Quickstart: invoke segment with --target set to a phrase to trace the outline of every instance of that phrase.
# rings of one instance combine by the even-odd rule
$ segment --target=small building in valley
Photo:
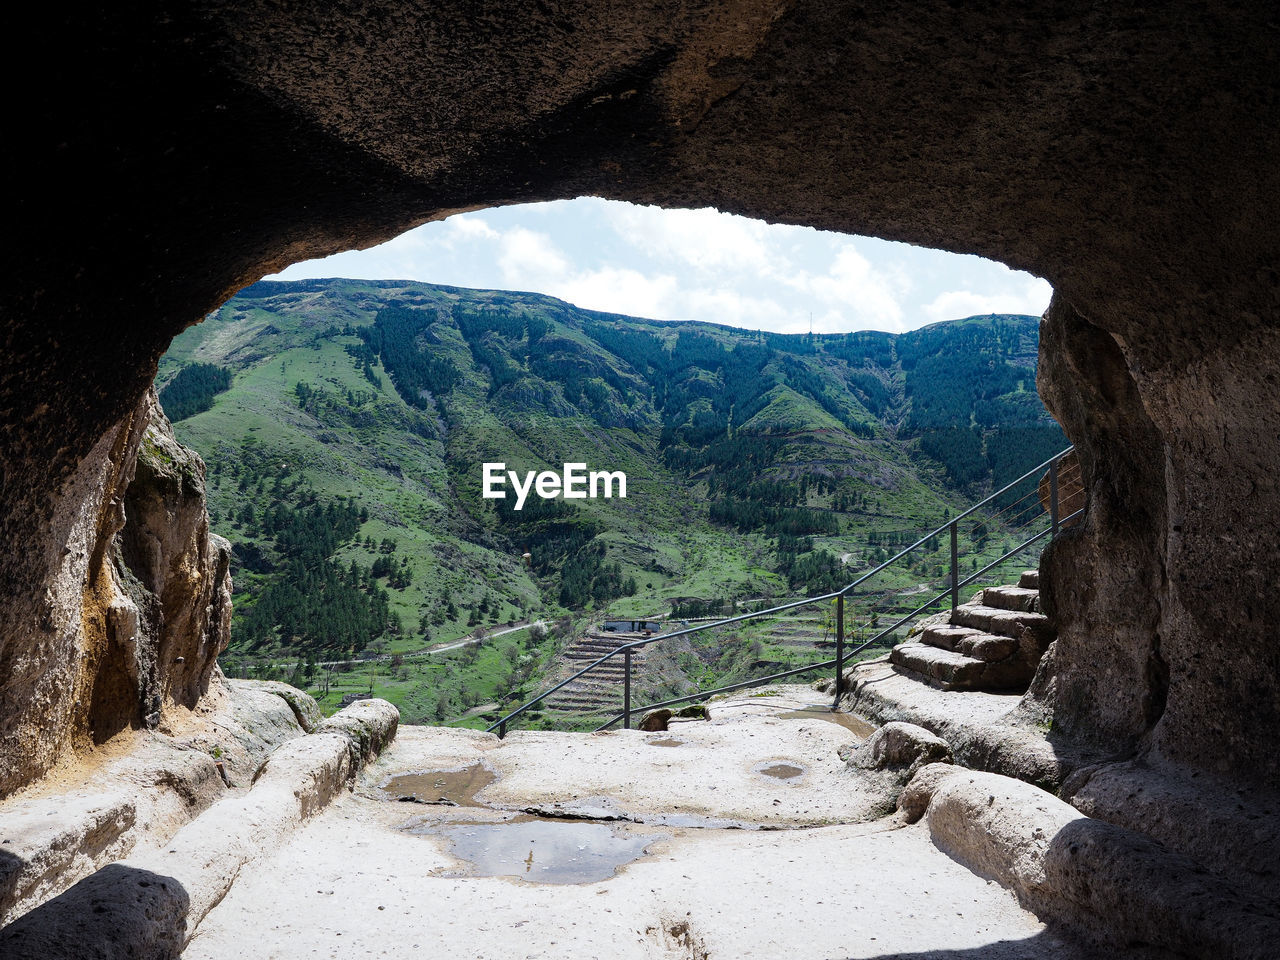
[[[602,632],[633,632],[637,633],[646,632],[656,633],[661,631],[662,625],[661,621],[655,620],[626,620],[614,619],[605,621],[602,627]]]

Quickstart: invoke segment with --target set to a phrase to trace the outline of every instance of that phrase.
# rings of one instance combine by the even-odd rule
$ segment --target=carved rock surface
[[[1086,495],[1079,464],[1078,455],[1073,450],[1059,461],[1058,494],[1058,514],[1063,525],[1074,525],[1080,518],[1072,518],[1074,514],[1083,509],[1086,504]],[[1037,488],[1037,497],[1042,508],[1047,514],[1052,512],[1052,488],[1050,472],[1046,471],[1039,481]]]
[[[935,843],[946,853],[982,875],[998,879],[1039,915],[1065,922],[1091,938],[1120,947],[1148,945],[1179,955],[1259,960],[1274,956],[1274,945],[1280,934],[1280,907],[1271,896],[1260,896],[1236,883],[1234,878],[1210,874],[1197,862],[1134,831],[1089,818],[1056,797],[1029,784],[994,774],[960,770],[945,772],[934,766],[925,767],[905,792],[906,807],[913,812],[927,805],[928,826]]]
[[[337,714],[334,728],[291,739],[274,749],[249,791],[226,796],[161,844],[104,867],[2,929],[0,933],[0,953],[7,958],[177,958],[204,916],[222,900],[239,873],[345,790],[361,766],[394,738],[399,712],[384,700],[371,700],[358,705],[366,708],[351,725],[343,723],[356,707]]]
[[[933,763],[950,763],[952,758],[951,750],[947,742],[926,729],[912,724],[894,721],[881,726],[867,739],[850,752],[846,762],[851,769],[904,771],[903,781],[909,780],[921,767]]]
[[[71,521],[60,559],[36,607],[43,612],[22,621],[0,644],[0,777],[0,798],[48,768],[65,748],[106,741],[123,730],[159,726],[169,709],[193,709],[214,680],[217,656],[229,641],[231,602],[228,543],[209,532],[204,493],[204,466],[198,455],[177,443],[152,390],[146,391],[135,409],[98,445],[101,458],[93,470],[85,463],[84,499]],[[22,593],[3,606],[0,617],[21,608],[30,597]]]
[[[20,243],[0,305],[0,793],[41,772],[67,742],[154,714],[136,693],[184,702],[201,688],[198,662],[172,672],[162,639],[154,661],[127,647],[132,612],[110,585],[110,556],[158,357],[173,336],[245,284],[300,259],[379,242],[423,221],[485,206],[588,194],[672,206],[712,206],[753,216],[982,254],[1047,277],[1057,290],[1041,336],[1040,391],[1079,451],[1088,512],[1045,556],[1044,606],[1060,630],[1029,697],[1064,735],[1260,783],[1280,777],[1279,595],[1271,582],[1280,566],[1280,424],[1275,397],[1280,381],[1280,164],[1280,53],[1267,4],[1027,3],[1016,10],[941,2],[593,0],[572,4],[433,3],[339,4],[308,10],[249,0],[167,11],[106,5],[90,11],[39,8],[23,44],[54,67],[13,105],[7,226]],[[206,652],[215,637],[191,626],[180,642]],[[190,538],[151,533],[159,552]],[[160,590],[159,609],[187,615]]]

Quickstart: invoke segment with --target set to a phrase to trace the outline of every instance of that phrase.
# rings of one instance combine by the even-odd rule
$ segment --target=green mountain
[[[437,718],[532,689],[558,649],[556,638],[583,616],[699,616],[740,609],[743,602],[830,590],[985,492],[1044,460],[1066,443],[1034,393],[1038,321],[1028,316],[988,316],[943,323],[905,334],[779,335],[697,323],[669,323],[584,311],[550,297],[392,281],[322,280],[256,283],[175,340],[160,367],[161,399],[181,439],[206,458],[212,526],[235,545],[235,619],[227,669],[294,663],[285,675],[316,688],[321,682],[312,662],[384,652],[400,656],[502,624],[559,619],[559,630],[544,638],[521,631],[437,665],[394,692],[411,719]],[[484,499],[482,463],[501,462],[521,476],[575,462],[626,474],[626,498],[542,499]]]

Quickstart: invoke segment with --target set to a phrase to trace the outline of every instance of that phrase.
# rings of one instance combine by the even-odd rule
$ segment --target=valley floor
[[[504,741],[470,731],[404,726],[392,745],[346,794],[241,873],[228,894],[200,924],[184,955],[189,960],[328,957],[584,958],[834,958],[838,957],[1079,958],[1090,956],[1021,909],[1010,891],[969,871],[933,845],[927,825],[883,818],[883,797],[862,788],[836,753],[857,739],[853,730],[823,718],[817,693],[793,686],[716,709],[712,720],[674,724],[669,732],[614,731],[606,734],[514,733]],[[608,877],[576,883],[531,882],[512,876],[480,876],[456,854],[475,833],[514,831],[533,822],[542,833],[507,845],[498,870],[534,878],[554,858],[593,860],[593,844],[626,841],[640,855]],[[478,793],[476,806],[425,805],[433,786],[453,782],[436,771],[463,771],[478,764],[497,778]],[[544,853],[555,831],[583,828],[566,817],[592,818],[596,839]],[[409,802],[397,802],[396,775],[429,772]]]

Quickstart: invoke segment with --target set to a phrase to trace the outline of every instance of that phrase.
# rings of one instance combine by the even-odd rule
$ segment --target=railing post
[[[506,734],[507,730],[507,726],[505,722],[502,722],[499,727],[498,734],[500,739],[505,739]]]
[[[1058,471],[1059,459],[1054,459],[1050,465],[1049,471],[1050,489],[1051,538],[1056,538],[1059,526],[1058,493]]]
[[[845,626],[844,619],[844,593],[842,592],[836,597],[836,651],[835,674],[835,701],[833,705],[833,710],[838,708],[842,684],[842,671],[844,655]]]
[[[950,543],[951,595],[951,609],[953,613],[959,605],[958,594],[959,573],[958,550],[958,521],[952,520],[949,525]]]
[[[628,648],[624,653],[624,729],[631,729],[631,687],[632,665],[632,651]]]

